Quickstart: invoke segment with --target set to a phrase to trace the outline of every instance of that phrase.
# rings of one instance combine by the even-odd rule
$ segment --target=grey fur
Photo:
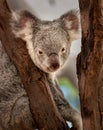
[[[42,21],[37,18],[26,11],[20,11],[18,12],[14,12],[12,18],[11,22],[12,30],[16,37],[22,38],[22,39],[26,41],[28,52],[31,58],[35,65],[45,72],[50,73],[51,73],[49,69],[48,71],[49,65],[49,56],[54,53],[58,55],[59,67],[60,70],[67,60],[70,50],[71,42],[76,39],[80,28],[79,27],[79,22],[78,17],[75,11],[71,11],[64,15],[58,19],[53,21]],[[43,55],[40,55],[38,54],[39,50],[42,51]],[[64,47],[65,51],[63,53],[62,50]]]
[[[50,84],[50,88],[57,106],[63,118],[69,121],[72,121],[73,125],[78,129],[76,130],[82,130],[82,122],[80,114],[75,110],[71,107],[64,97],[55,80],[55,77],[53,77],[53,72],[57,71],[57,70],[62,68],[66,61],[70,51],[70,46],[72,41],[75,39],[79,29],[76,25],[78,26],[78,24],[74,24],[76,26],[73,26],[72,22],[78,22],[77,18],[76,13],[70,12],[63,16],[59,19],[52,21],[42,21],[37,18],[29,13],[30,12],[21,11],[23,12],[14,12],[12,18],[11,23],[13,32],[15,36],[21,38],[26,41],[26,45],[30,56],[35,65],[42,70],[47,73],[47,77]],[[0,78],[0,87],[1,101],[0,108],[1,106],[0,113],[1,117],[0,117],[3,127],[14,124],[14,122],[17,122],[23,119],[24,123],[29,124],[28,122],[31,122],[31,127],[33,123],[34,123],[30,112],[28,99],[26,93],[24,89],[21,81],[14,66],[11,62],[2,47],[0,54],[1,58],[0,64],[2,62],[0,65],[0,75],[2,75]],[[21,110],[22,112],[23,113],[19,115],[21,116],[16,116],[17,113],[21,113]],[[22,107],[23,107],[24,111],[22,111]],[[54,65],[56,65],[56,69],[55,67]],[[25,121],[25,119],[29,119]],[[23,102],[22,104],[20,103]]]
[[[30,114],[29,103],[28,98],[22,83],[18,73],[12,62],[10,60],[0,42],[0,130],[8,129],[8,127],[12,126],[16,123],[17,124],[19,124],[21,120],[28,129],[33,130],[34,130],[33,125],[34,124],[31,113]]]

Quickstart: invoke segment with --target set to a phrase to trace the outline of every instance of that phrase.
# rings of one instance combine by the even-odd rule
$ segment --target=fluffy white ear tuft
[[[33,26],[34,26],[36,22],[36,18],[30,13],[27,11],[15,11],[17,12],[13,12],[12,15],[11,21],[12,31],[15,35],[15,36],[20,38],[24,40],[26,40],[27,36],[28,38],[31,37],[32,37],[33,31]]]
[[[78,12],[79,11],[73,10],[72,10],[68,12],[62,16],[61,17],[60,19],[62,20],[65,26],[65,27],[67,30],[71,39],[71,40],[75,40],[79,38],[80,38],[81,34],[80,20],[80,16]]]

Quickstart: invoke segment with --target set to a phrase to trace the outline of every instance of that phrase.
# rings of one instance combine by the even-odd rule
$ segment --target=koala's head
[[[56,71],[63,66],[67,59],[70,51],[70,46],[72,41],[76,39],[77,39],[80,34],[80,29],[78,15],[76,11],[70,11],[62,16],[60,18],[53,21],[42,21],[37,18],[30,13],[26,11],[20,11],[18,12],[14,12],[12,16],[12,21],[11,26],[12,24],[12,30],[16,37],[18,37],[26,41],[27,49],[28,47],[28,52],[34,64],[42,70],[48,73],[54,72]]]

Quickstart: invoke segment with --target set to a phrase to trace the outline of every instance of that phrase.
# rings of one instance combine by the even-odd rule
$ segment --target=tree
[[[79,0],[80,10],[81,16],[82,36],[82,48],[81,52],[78,57],[77,67],[79,83],[79,87],[81,103],[81,109],[83,122],[84,130],[102,130],[103,128],[103,0]]]
[[[41,130],[52,130],[50,129],[57,130],[69,130],[69,129],[66,123],[59,113],[56,105],[53,99],[53,97],[50,90],[48,81],[47,81],[45,73],[42,72],[36,68],[32,62],[27,52],[27,50],[25,46],[25,42],[19,39],[15,39],[11,32],[11,27],[10,29],[9,22],[11,17],[11,13],[6,2],[6,0],[0,0],[0,38],[5,49],[8,55],[13,62],[14,64],[17,68],[19,72],[21,77],[22,77],[22,81],[25,87],[25,89],[29,98],[30,107],[32,115],[33,118],[35,123],[33,125],[35,124],[34,128],[28,128],[31,130],[37,128],[38,128]],[[13,126],[9,125],[7,129],[7,130],[20,130],[27,129],[24,123],[24,120],[29,120],[28,119],[27,117],[23,120],[21,120],[19,124],[17,123],[16,122]],[[12,116],[13,112],[11,110],[11,118]],[[6,129],[0,128],[1,129],[6,130]],[[1,125],[0,127],[2,126],[2,122]],[[27,124],[28,126],[30,125],[28,124]],[[10,123],[9,121],[8,124]]]
[[[79,86],[81,105],[81,109],[83,121],[84,130],[102,130],[103,128],[103,101],[102,97],[103,93],[103,39],[103,0],[94,0],[96,1],[90,0],[79,0],[80,10],[81,15],[82,37],[82,48],[81,52],[78,56],[77,63],[77,71],[79,82]],[[25,89],[28,95],[29,99],[32,116],[35,122],[39,129],[44,130],[42,129],[48,130],[52,129],[55,130],[59,129],[60,130],[65,130],[69,129],[66,123],[59,113],[54,101],[51,93],[49,89],[49,84],[47,80],[46,79],[46,75],[35,67],[29,57],[26,50],[25,43],[19,39],[15,39],[11,34],[11,30],[9,26],[8,22],[10,19],[10,11],[7,5],[6,0],[0,0],[0,38],[5,49],[7,53],[19,71],[21,77],[25,87]],[[6,130],[21,130],[26,128],[21,120],[20,124],[15,124],[13,127],[9,126],[10,127]],[[40,97],[41,97],[39,101],[34,103]],[[19,58],[21,60],[18,60],[18,56]],[[22,54],[22,59],[21,57]],[[45,124],[46,121],[46,126]]]

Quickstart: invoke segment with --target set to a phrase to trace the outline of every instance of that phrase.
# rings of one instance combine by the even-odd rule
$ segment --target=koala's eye
[[[63,47],[61,51],[64,52],[65,52],[65,48]]]
[[[41,55],[44,53],[42,52],[44,51],[40,50],[37,52]]]

